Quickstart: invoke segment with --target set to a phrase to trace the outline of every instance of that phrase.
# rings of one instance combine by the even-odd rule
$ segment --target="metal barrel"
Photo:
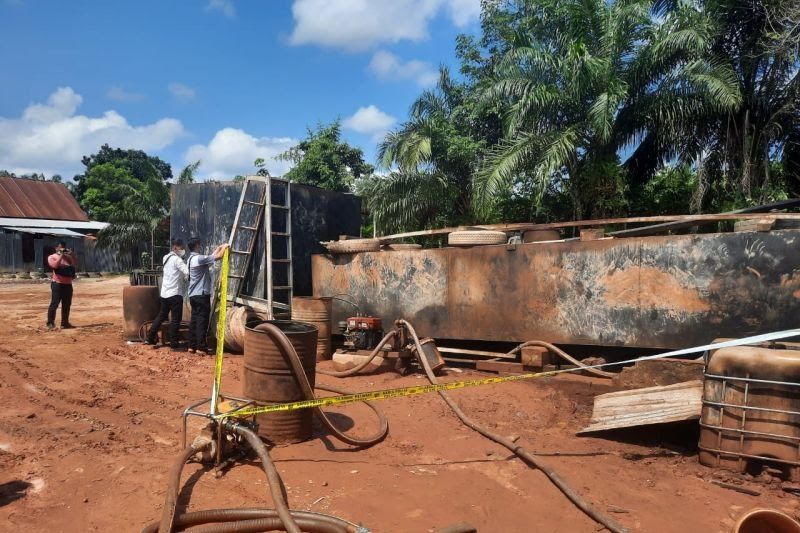
[[[123,288],[123,304],[124,336],[125,340],[132,341],[139,341],[139,330],[142,324],[145,322],[154,320],[160,309],[159,288],[152,286],[128,286]]]
[[[257,316],[249,307],[243,306],[228,307],[226,312],[225,335],[224,339],[225,349],[233,353],[243,353],[244,349],[246,324]]]
[[[300,358],[308,380],[313,388],[315,381],[317,329],[313,324],[293,321],[274,321],[252,320],[247,323],[244,338],[244,397],[255,400],[258,405],[291,402],[305,399],[297,379],[294,375],[287,355],[281,351],[278,345],[268,333],[258,327],[266,323],[276,325],[288,338]],[[306,440],[311,437],[313,411],[308,409],[294,411],[269,413],[257,416],[258,432],[261,438],[272,443],[292,443]]]
[[[316,360],[321,361],[331,359],[332,350],[331,345],[332,317],[332,298],[328,297],[292,297],[292,320],[304,322],[312,324],[317,327],[319,331],[316,350]]]

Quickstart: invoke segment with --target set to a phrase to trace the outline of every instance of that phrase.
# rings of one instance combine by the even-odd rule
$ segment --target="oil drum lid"
[[[259,320],[248,322],[247,329],[260,332],[267,332],[267,325],[273,325],[277,327],[286,335],[301,334],[307,334],[318,330],[318,328],[312,324],[304,322],[296,321],[275,320],[269,321]]]

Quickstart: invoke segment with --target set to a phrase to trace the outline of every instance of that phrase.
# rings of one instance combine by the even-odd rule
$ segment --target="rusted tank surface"
[[[225,349],[233,353],[243,353],[244,349],[245,329],[247,323],[256,317],[255,313],[248,307],[244,306],[236,306],[226,308],[225,336],[224,339]]]
[[[708,362],[704,384],[699,460],[703,465],[759,475],[765,466],[780,470],[785,478],[796,481],[800,478],[800,357],[800,351],[789,349],[772,349],[750,346],[722,348],[713,353]]]
[[[550,241],[562,239],[559,231],[551,229],[552,230],[532,230],[524,232],[522,241],[525,243],[529,243]]]
[[[522,244],[510,248],[504,245],[355,254],[344,256],[316,255],[313,259],[314,296],[350,295],[363,314],[380,317],[388,324],[401,317],[412,321],[420,335],[438,338],[504,341],[544,340],[557,343],[658,348],[681,348],[705,343],[717,337],[737,337],[795,327],[800,310],[800,231],[785,230],[767,233],[729,233]],[[348,318],[334,305],[334,323]]]
[[[123,288],[123,304],[124,338],[129,341],[139,341],[139,330],[142,323],[155,319],[160,309],[159,288],[151,286],[128,286]]]
[[[321,361],[331,359],[331,331],[332,299],[328,297],[322,297],[318,298],[310,297],[292,297],[292,320],[308,323],[312,324],[318,328],[318,333],[316,351],[316,360]]]
[[[282,352],[269,333],[258,328],[266,321],[257,320],[247,323],[244,340],[244,371],[243,386],[244,396],[255,401],[260,405],[297,401],[305,399],[288,360],[288,355]],[[299,442],[311,438],[313,410],[305,409],[293,411],[262,414],[257,417],[259,436],[272,443],[288,443]],[[292,321],[268,321],[286,334],[300,358],[308,380],[313,388],[315,381],[317,328],[310,324]]]

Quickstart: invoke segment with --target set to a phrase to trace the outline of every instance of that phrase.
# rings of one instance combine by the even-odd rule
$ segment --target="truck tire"
[[[505,232],[486,230],[465,230],[463,231],[455,231],[448,234],[448,244],[451,246],[460,246],[462,247],[480,245],[494,245],[505,244],[507,240]]]

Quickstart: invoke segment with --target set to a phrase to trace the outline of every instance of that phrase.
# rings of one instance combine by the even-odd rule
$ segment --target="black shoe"
[[[61,325],[61,329],[74,329],[74,326],[69,323],[67,323]]]
[[[48,330],[54,330],[55,328],[55,324],[53,323],[47,323],[46,327],[47,327]]]
[[[172,346],[171,348],[171,352],[185,352],[187,351],[185,347],[176,346]]]

